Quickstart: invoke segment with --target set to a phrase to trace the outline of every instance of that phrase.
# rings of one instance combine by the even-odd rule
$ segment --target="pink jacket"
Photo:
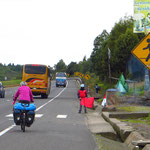
[[[33,102],[33,97],[31,89],[27,86],[22,86],[20,87],[19,87],[14,97],[14,103],[17,99],[19,95],[19,100],[25,100]]]

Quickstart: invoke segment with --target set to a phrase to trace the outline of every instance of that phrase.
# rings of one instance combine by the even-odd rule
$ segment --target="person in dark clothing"
[[[87,92],[84,87],[84,84],[81,84],[81,87],[79,91],[78,90],[78,94],[77,94],[80,101],[80,104],[79,113],[83,112],[82,111],[82,104],[84,106],[84,110],[86,114],[87,112],[87,110],[85,104],[85,100],[87,99],[85,99],[87,96]]]
[[[95,85],[96,93],[98,93],[100,89],[100,88],[97,84]]]

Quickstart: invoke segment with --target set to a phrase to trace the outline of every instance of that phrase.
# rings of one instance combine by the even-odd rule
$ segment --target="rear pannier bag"
[[[20,110],[14,110],[13,113],[14,121],[16,125],[20,125]]]
[[[35,116],[35,112],[33,111],[28,111],[27,114],[27,119],[26,117],[27,121],[26,119],[26,125],[29,126],[33,123]]]

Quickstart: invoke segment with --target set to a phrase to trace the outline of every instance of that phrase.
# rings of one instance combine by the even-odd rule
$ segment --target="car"
[[[3,98],[5,97],[5,91],[4,87],[0,81],[0,97]]]
[[[56,87],[62,86],[66,87],[66,84],[67,76],[65,72],[57,72],[56,75]]]

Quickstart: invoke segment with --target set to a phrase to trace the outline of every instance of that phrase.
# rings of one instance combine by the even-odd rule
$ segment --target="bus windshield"
[[[66,73],[60,73],[59,71],[56,75],[56,77],[66,77]]]
[[[26,65],[25,68],[25,73],[30,74],[45,74],[46,72],[46,66],[38,65],[40,66],[36,65]]]

